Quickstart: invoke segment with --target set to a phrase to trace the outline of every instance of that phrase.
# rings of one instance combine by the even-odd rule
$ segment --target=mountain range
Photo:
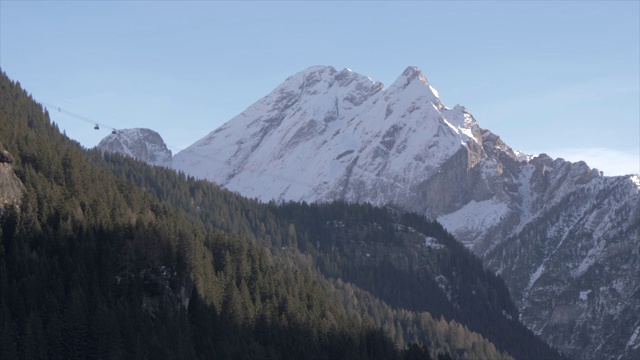
[[[253,358],[260,359],[497,359],[566,359],[523,326],[503,280],[483,267],[479,259],[433,220],[389,206],[384,208],[338,201],[328,203],[260,202],[161,166],[150,166],[127,155],[86,148],[68,138],[49,117],[49,112],[2,72],[0,76],[0,198],[4,199],[0,216],[0,359],[50,358],[163,359]]]
[[[419,69],[410,66],[386,89],[381,83],[347,69],[339,71],[329,66],[313,66],[290,77],[269,94],[174,157],[171,166],[197,178],[206,179],[245,196],[262,200],[318,202],[343,201],[388,206],[421,214],[436,220],[484,261],[485,266],[504,278],[519,309],[520,319],[538,335],[570,357],[585,359],[614,358],[631,359],[640,356],[640,193],[639,175],[607,177],[583,162],[574,163],[540,154],[535,156],[516,152],[491,131],[483,129],[464,106],[447,107]]]

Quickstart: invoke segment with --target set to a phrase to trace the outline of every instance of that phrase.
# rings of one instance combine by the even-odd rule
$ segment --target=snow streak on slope
[[[508,213],[508,208],[506,203],[492,199],[479,202],[472,200],[465,206],[454,212],[439,217],[438,220],[446,229],[456,229],[456,233],[468,232],[473,233],[482,232],[500,222],[503,217]],[[472,247],[473,242],[467,244]]]

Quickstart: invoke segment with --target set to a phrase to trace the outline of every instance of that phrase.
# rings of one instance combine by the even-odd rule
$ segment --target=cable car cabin
[[[98,124],[97,123],[94,127],[95,130],[99,130],[100,128]]]
[[[115,128],[112,132],[113,135],[114,133],[114,135],[118,133],[116,131]]]

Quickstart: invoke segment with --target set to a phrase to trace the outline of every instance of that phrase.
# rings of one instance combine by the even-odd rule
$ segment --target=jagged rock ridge
[[[135,128],[131,129],[126,129],[118,130],[104,138],[96,147],[104,152],[119,153],[130,156],[134,158],[152,165],[167,167],[171,165],[172,154],[162,138],[158,133],[152,130],[144,128]]]
[[[292,76],[272,92],[231,120],[175,156],[172,166],[194,176],[211,180],[246,196],[264,200],[327,201],[338,199],[382,205],[392,204],[436,218],[506,280],[521,312],[522,320],[553,345],[573,357],[587,359],[606,357],[634,358],[640,354],[640,249],[640,181],[637,176],[605,177],[582,162],[572,163],[545,155],[529,156],[515,152],[495,134],[482,128],[463,106],[448,108],[442,104],[436,91],[417,68],[409,66],[387,90],[377,82],[346,69],[339,72],[332,67],[314,66]]]

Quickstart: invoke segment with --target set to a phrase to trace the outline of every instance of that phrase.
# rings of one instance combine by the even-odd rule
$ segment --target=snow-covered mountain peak
[[[323,90],[326,90],[336,85],[343,88],[369,88],[375,92],[381,90],[383,86],[380,82],[375,81],[368,77],[364,76],[346,68],[338,72],[334,67],[330,66],[314,65],[303,70],[286,79],[284,83],[277,88],[276,91],[292,90],[296,89],[305,94],[316,95]]]
[[[144,128],[133,128],[131,129],[121,129],[107,136],[98,144],[97,148],[103,151],[127,155],[152,165],[163,166],[167,167],[171,164],[172,154],[159,134],[152,130]]]
[[[429,84],[426,78],[422,72],[418,67],[414,66],[408,66],[403,72],[401,76],[405,78],[406,79],[411,80],[416,79],[426,85],[430,85]]]
[[[441,111],[445,109],[445,105],[441,102],[438,91],[430,85],[423,73],[416,66],[409,66],[404,71],[392,84],[389,88],[385,90],[385,99],[392,97],[401,97],[405,99],[410,99],[417,103],[431,103],[434,108],[438,111]]]
[[[292,81],[298,81],[307,77],[326,74],[330,76],[334,76],[337,71],[334,67],[330,66],[318,65],[314,65],[300,71],[293,75],[289,77],[284,81],[283,85],[288,83]]]
[[[316,65],[299,72],[287,79],[271,93],[242,113],[248,116],[247,112],[265,114],[287,112],[295,112],[299,109],[304,108],[314,107],[321,112],[328,108],[334,109],[335,114],[327,116],[331,119],[337,118],[341,108],[347,110],[361,104],[383,88],[382,84],[367,77],[346,69],[339,72],[331,66],[322,66]],[[318,98],[323,98],[319,103]]]
[[[381,83],[347,69],[339,71],[330,66],[312,66],[288,78],[273,91],[230,121],[180,153],[173,159],[173,167],[198,177],[209,179],[246,195],[264,199],[291,199],[312,201],[319,198],[345,198],[355,201],[370,201],[368,193],[375,194],[381,186],[393,193],[383,202],[393,202],[408,194],[407,187],[417,180],[424,181],[437,172],[437,168],[458,151],[475,152],[468,166],[473,166],[481,156],[482,139],[477,123],[464,107],[445,108],[419,68],[409,66],[389,88],[384,89]],[[256,175],[252,169],[266,167],[278,177],[265,174],[260,186],[255,185]],[[305,186],[288,185],[290,178],[295,178],[302,184],[321,183],[312,189],[303,190]],[[360,186],[367,178],[383,177],[375,184]],[[411,179],[392,180],[407,171],[413,174]],[[323,154],[322,159],[315,158],[318,153]]]
[[[383,84],[374,80],[369,77],[362,75],[351,70],[346,68],[336,74],[335,78],[338,83],[341,87],[348,87],[352,85],[357,88],[370,88],[374,92],[380,91],[384,88]]]

